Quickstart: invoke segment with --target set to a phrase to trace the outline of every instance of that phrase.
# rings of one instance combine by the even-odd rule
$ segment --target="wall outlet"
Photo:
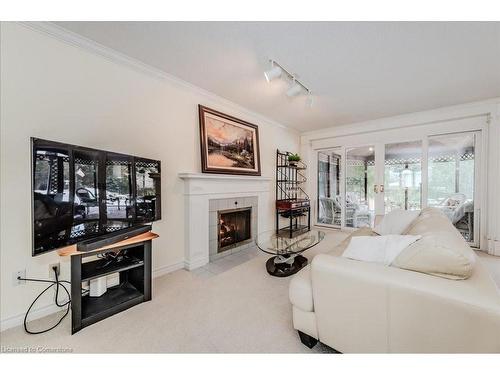
[[[57,269],[57,276],[60,276],[60,263],[53,263],[55,264],[50,264],[49,269],[49,278],[55,280],[55,277],[53,269],[55,266]]]
[[[13,273],[13,285],[15,286],[19,285],[26,284],[26,281],[24,280],[18,280],[18,277],[25,278],[26,278],[26,270],[24,269]]]

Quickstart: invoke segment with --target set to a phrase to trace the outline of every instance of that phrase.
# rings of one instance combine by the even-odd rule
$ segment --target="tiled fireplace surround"
[[[192,270],[204,266],[211,260],[240,251],[253,244],[253,240],[259,232],[272,229],[272,220],[273,207],[270,199],[271,183],[271,178],[263,177],[192,173],[182,173],[178,175],[184,182],[185,226],[185,269]],[[242,245],[217,254],[217,211],[245,207],[252,207],[251,226],[251,240],[242,242]]]

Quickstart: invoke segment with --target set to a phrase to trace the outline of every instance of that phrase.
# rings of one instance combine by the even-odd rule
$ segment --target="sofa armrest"
[[[456,281],[372,263],[362,262],[320,253],[313,259],[311,270],[314,303],[319,339],[326,344],[342,352],[500,352],[500,340],[497,335],[500,330],[500,303],[489,295],[481,295],[481,289],[475,288],[481,280]]]
[[[319,254],[313,259],[311,267],[311,275],[315,312],[320,341],[343,353],[364,352],[388,352],[387,329],[387,292],[384,284],[372,282],[376,279],[370,271],[365,270],[366,265],[375,266],[375,264],[364,263],[340,257],[323,254]]]

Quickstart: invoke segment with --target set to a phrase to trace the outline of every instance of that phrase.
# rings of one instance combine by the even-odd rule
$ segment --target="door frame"
[[[315,201],[313,205],[314,225],[344,230],[350,230],[354,229],[345,227],[344,212],[342,212],[342,223],[341,227],[326,224],[318,223],[318,185],[317,176],[318,152],[340,147],[342,151],[341,172],[341,186],[342,208],[345,204],[345,178],[346,148],[374,146],[375,150],[376,176],[375,180],[380,186],[380,181],[383,181],[383,169],[384,159],[379,155],[385,155],[385,144],[400,142],[422,141],[422,208],[427,207],[428,172],[428,140],[430,136],[477,131],[476,142],[475,184],[474,199],[474,204],[478,206],[473,215],[479,219],[475,223],[474,234],[475,240],[480,248],[487,243],[484,237],[486,233],[486,211],[481,208],[486,207],[487,187],[487,158],[483,157],[487,154],[488,125],[487,116],[476,116],[464,118],[447,120],[399,128],[391,128],[378,131],[363,132],[334,137],[323,138],[309,142],[313,166],[310,170],[311,187],[314,192],[313,196]],[[376,194],[376,201],[378,196],[379,203],[375,202],[375,214],[384,214],[383,198],[383,194]]]

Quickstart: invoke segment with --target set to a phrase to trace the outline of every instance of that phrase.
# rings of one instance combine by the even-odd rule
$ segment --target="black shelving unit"
[[[290,152],[277,150],[276,159],[276,234],[290,237],[310,230],[311,223],[310,218],[310,201],[309,197],[300,186],[307,181],[305,174],[307,167],[303,162],[290,163],[287,158],[292,154]],[[283,227],[280,225],[280,217],[287,219],[287,225]]]
[[[151,260],[152,239],[111,248],[105,248],[86,253],[78,253],[71,255],[71,290],[72,312],[72,334],[73,334],[90,325],[140,303],[151,300],[152,265]],[[87,294],[82,296],[82,282],[119,272],[119,285],[109,288],[101,297],[91,297]],[[110,251],[124,256],[120,261],[107,264],[107,260],[96,256]],[[97,260],[85,261],[88,257],[97,257]]]

